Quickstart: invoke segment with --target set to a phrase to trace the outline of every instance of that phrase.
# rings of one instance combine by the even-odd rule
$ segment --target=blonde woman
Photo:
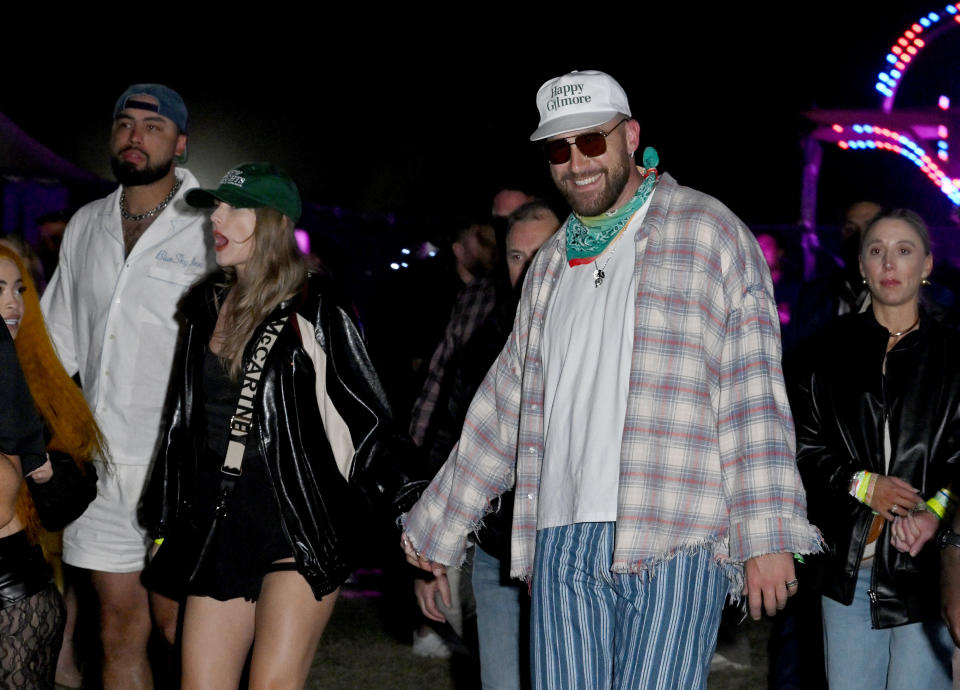
[[[872,301],[865,312],[842,317],[823,330],[812,348],[808,373],[801,378],[794,408],[798,437],[797,462],[807,490],[809,516],[831,548],[823,560],[823,613],[826,667],[830,688],[950,688],[950,661],[954,646],[939,613],[939,551],[932,539],[954,506],[957,475],[960,463],[960,335],[923,312],[919,291],[934,267],[929,237],[922,218],[910,210],[881,212],[866,228],[861,239],[860,270]]]
[[[384,451],[401,447],[389,439],[390,419],[387,403],[354,321],[326,282],[308,273],[294,238],[294,225],[301,213],[300,197],[292,179],[269,163],[246,163],[227,172],[216,189],[189,191],[187,202],[198,207],[213,206],[212,231],[219,271],[192,289],[181,306],[184,323],[162,441],[142,507],[142,521],[162,543],[147,574],[152,587],[175,591],[178,568],[186,581],[182,647],[184,688],[236,688],[251,645],[250,687],[301,687],[343,581],[349,574],[355,527],[370,499],[399,496],[404,484]]]

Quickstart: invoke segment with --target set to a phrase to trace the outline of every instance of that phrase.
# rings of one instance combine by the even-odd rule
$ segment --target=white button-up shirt
[[[204,228],[209,214],[188,206],[183,198],[188,189],[199,186],[195,177],[185,169],[176,170],[183,182],[176,196],[138,240],[129,256],[125,256],[119,204],[120,190],[80,208],[66,227],[58,266],[40,302],[56,349],[68,373],[79,373],[84,393],[108,442],[112,460],[119,464],[147,465],[151,460],[157,437],[179,326],[175,318],[177,304],[186,289],[215,265],[210,234]]]

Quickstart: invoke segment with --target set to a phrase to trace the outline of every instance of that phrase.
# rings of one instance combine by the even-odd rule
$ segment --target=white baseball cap
[[[540,87],[536,98],[540,116],[539,127],[530,137],[530,141],[536,141],[557,135],[597,126],[608,122],[618,114],[631,115],[627,96],[618,82],[606,73],[593,70],[571,72],[547,81]]]

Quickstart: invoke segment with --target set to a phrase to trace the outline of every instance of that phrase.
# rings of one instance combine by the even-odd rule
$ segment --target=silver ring
[[[788,588],[798,586],[799,582],[799,580],[798,579],[794,579],[789,581],[785,581],[785,585],[787,589]]]

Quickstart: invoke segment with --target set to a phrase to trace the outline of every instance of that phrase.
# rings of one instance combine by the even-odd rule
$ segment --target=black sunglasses
[[[619,122],[607,133],[602,130],[581,134],[575,137],[573,143],[564,138],[548,141],[543,144],[543,151],[550,164],[557,165],[567,163],[571,157],[571,147],[574,143],[585,157],[595,157],[606,153],[606,137],[614,131],[628,119],[624,119]]]

